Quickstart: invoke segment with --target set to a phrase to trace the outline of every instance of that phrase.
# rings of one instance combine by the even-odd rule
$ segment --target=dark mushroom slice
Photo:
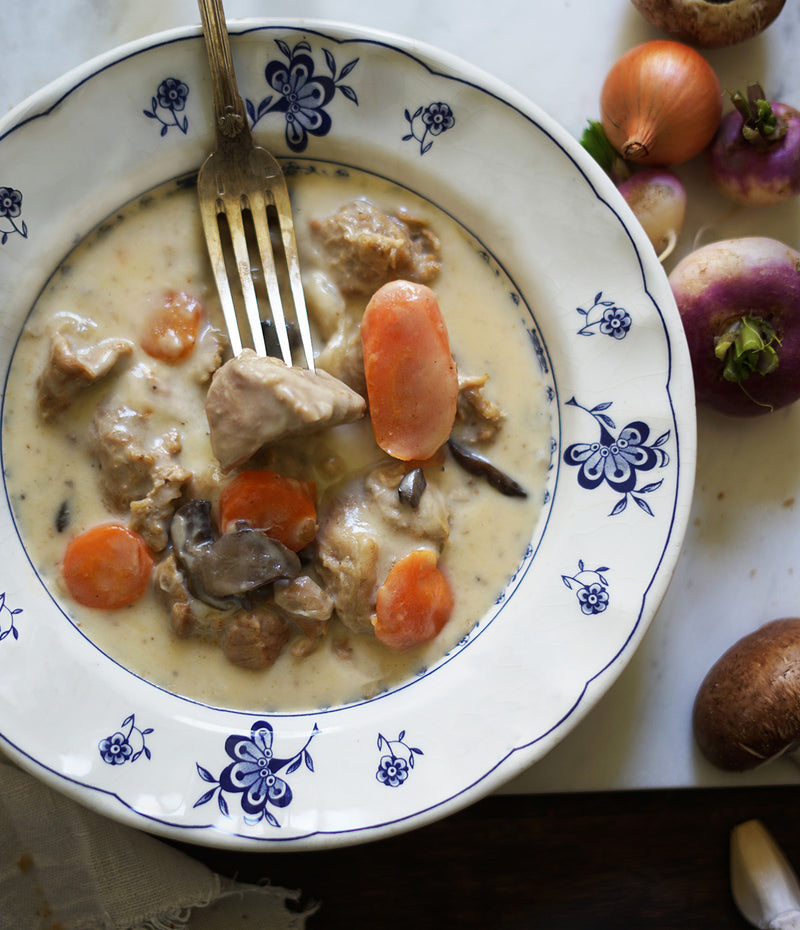
[[[184,504],[176,510],[170,528],[170,538],[180,562],[185,563],[185,567],[191,568],[191,560],[199,549],[212,544],[217,537],[211,514],[211,501],[206,499],[193,499]]]
[[[301,565],[299,557],[281,543],[262,532],[242,525],[231,532],[218,536],[212,518],[210,500],[199,499],[188,502],[176,510],[170,529],[170,535],[177,561],[185,573],[187,585],[193,595],[211,606],[224,610],[247,603],[247,595],[281,578],[294,578],[299,574]]]
[[[203,589],[213,597],[221,598],[246,595],[279,579],[293,579],[300,573],[301,565],[299,557],[280,542],[268,536],[265,532],[241,525],[232,532],[221,535],[208,549],[198,563],[198,579]]]
[[[489,484],[501,493],[507,496],[527,498],[527,492],[519,483],[496,467],[483,456],[450,439],[447,443],[449,449],[455,460],[464,470],[473,475],[484,478]]]
[[[423,494],[427,486],[427,482],[422,467],[416,467],[407,472],[400,481],[397,490],[400,501],[405,505],[415,509],[419,506]]]
[[[201,564],[217,537],[211,514],[211,501],[204,499],[195,499],[187,502],[177,509],[171,522],[169,534],[176,560],[184,575],[187,586],[192,595],[210,606],[224,611],[241,605],[240,600],[234,597],[220,598],[214,597],[204,590],[199,582]]]
[[[69,527],[71,519],[71,508],[69,499],[65,499],[61,502],[57,511],[54,523],[56,532],[62,533]]]

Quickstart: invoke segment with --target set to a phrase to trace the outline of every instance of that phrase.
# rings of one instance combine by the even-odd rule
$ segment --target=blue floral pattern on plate
[[[189,92],[188,85],[176,77],[168,77],[160,83],[155,94],[151,99],[151,110],[142,110],[145,116],[158,122],[161,126],[160,135],[164,137],[171,128],[177,128],[185,135],[188,131],[188,119],[185,115],[179,119],[178,114],[184,111]],[[165,112],[163,117],[160,111]]]
[[[543,344],[536,330],[532,328],[528,330],[534,350],[536,359],[542,373],[546,375],[549,370],[547,358]],[[548,400],[552,400],[554,396],[551,388]]]
[[[21,215],[22,207],[22,194],[19,190],[5,186],[0,188],[0,219],[5,220],[10,224],[10,228],[0,229],[0,245],[5,245],[10,235],[17,234],[24,238],[28,237],[28,229],[24,220],[18,226],[15,220]]]
[[[152,758],[150,748],[146,744],[145,737],[153,732],[153,728],[141,729],[135,725],[135,715],[131,714],[124,719],[120,729],[109,736],[100,740],[98,748],[102,760],[109,765],[121,765],[127,762],[135,763],[143,754],[148,760]],[[127,727],[127,732],[122,731]]]
[[[575,591],[582,614],[593,615],[604,612],[609,605],[610,601],[608,590],[610,584],[604,574],[610,570],[607,566],[602,566],[592,570],[587,570],[583,560],[578,560],[578,573],[571,575],[562,575],[562,581],[568,589]]]
[[[401,786],[407,779],[410,772],[415,767],[415,757],[423,755],[423,751],[419,748],[411,746],[406,742],[406,733],[403,729],[395,740],[390,740],[379,733],[377,743],[378,749],[382,752],[375,777],[381,784],[394,788]]]
[[[594,418],[600,430],[600,439],[595,441],[574,443],[566,448],[563,458],[566,464],[578,467],[578,483],[587,490],[593,490],[605,483],[623,495],[614,506],[610,514],[614,516],[624,511],[630,498],[646,513],[653,516],[653,511],[642,495],[654,492],[662,485],[663,479],[636,488],[640,472],[669,465],[669,455],[661,447],[669,440],[670,430],[665,431],[649,445],[650,427],[639,419],[624,426],[616,437],[611,431],[616,429],[615,421],[605,412],[612,406],[611,402],[600,403],[591,408],[582,407],[573,396],[566,403],[584,411]]]
[[[603,298],[603,292],[599,291],[595,296],[592,304],[588,310],[580,307],[576,308],[577,312],[584,317],[584,325],[577,331],[577,335],[592,336],[597,331],[616,340],[623,340],[628,333],[632,324],[632,319],[627,310],[616,305],[615,301]]]
[[[315,65],[310,44],[303,39],[292,48],[283,40],[276,39],[276,44],[287,61],[273,60],[266,65],[265,74],[266,82],[274,92],[256,103],[246,98],[245,106],[253,128],[266,114],[279,111],[285,115],[285,139],[290,150],[297,153],[304,151],[308,145],[309,135],[324,136],[331,131],[332,119],[326,108],[332,102],[337,90],[358,106],[358,97],[352,86],[343,82],[358,64],[358,58],[350,60],[338,72],[334,55],[326,48],[323,52],[330,75],[315,73]]]
[[[248,736],[233,734],[226,739],[225,750],[231,761],[222,771],[218,779],[202,766],[196,763],[198,773],[205,782],[215,785],[194,803],[195,808],[208,803],[216,794],[220,811],[226,816],[231,816],[225,793],[239,794],[245,822],[251,826],[263,821],[274,827],[281,827],[279,822],[268,807],[285,808],[292,802],[293,794],[288,782],[277,774],[285,769],[286,776],[295,772],[303,764],[313,774],[315,765],[307,748],[319,730],[316,724],[303,747],[290,758],[277,758],[273,751],[274,733],[272,724],[260,719],[253,726]]]
[[[443,102],[433,102],[425,106],[418,107],[412,115],[407,107],[404,112],[404,116],[409,125],[409,132],[401,138],[404,141],[414,140],[419,143],[420,155],[426,154],[432,146],[435,139],[428,136],[436,137],[455,126],[455,117],[450,106]],[[418,135],[415,125],[418,120],[422,125],[421,135]]]
[[[15,618],[22,612],[22,608],[10,608],[6,602],[6,592],[0,593],[0,643],[11,635],[15,640],[19,638],[19,633],[15,623]]]

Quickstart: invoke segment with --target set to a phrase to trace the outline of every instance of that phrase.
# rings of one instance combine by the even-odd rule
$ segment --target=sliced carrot
[[[427,286],[406,281],[393,281],[380,288],[370,299],[361,321],[361,335],[370,414],[377,443],[387,453],[401,460],[425,460],[432,457],[449,436],[455,419],[458,390],[457,371],[451,355],[446,325],[433,291]]]
[[[147,589],[153,565],[153,559],[146,545],[140,536],[123,525],[111,523],[98,525],[73,538],[67,546],[61,568],[63,579],[71,596],[82,605],[102,609],[115,609],[128,606],[139,600]]]
[[[221,492],[219,504],[219,521],[221,531],[226,532],[238,521],[245,521],[251,528],[262,530],[294,551],[299,551],[312,541],[317,532],[317,518],[315,502],[315,487],[313,483],[285,476],[269,470],[248,470],[237,475]]]
[[[454,605],[454,595],[448,580],[438,567],[438,560],[434,551],[427,549],[418,549],[410,552],[395,563],[377,592],[376,615],[374,630],[377,638],[393,650],[402,651],[421,645],[437,635],[449,619]]]
[[[170,363],[176,363],[186,358],[193,350],[196,343],[203,314],[203,304],[196,298],[184,292],[169,292],[165,295],[164,303],[153,311],[149,317],[141,340],[142,348],[152,357]]]

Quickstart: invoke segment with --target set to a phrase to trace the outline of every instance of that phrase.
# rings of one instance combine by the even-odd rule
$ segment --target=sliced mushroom
[[[277,540],[271,538],[265,532],[242,525],[232,532],[224,533],[206,550],[206,554],[199,560],[198,579],[204,590],[214,597],[227,597],[244,595],[280,579],[295,578],[300,573],[301,564],[298,556]]]
[[[478,477],[483,477],[493,487],[505,496],[520,497],[527,497],[527,492],[519,483],[496,467],[484,457],[478,453],[450,439],[447,445],[455,461],[467,472]]]
[[[427,486],[427,482],[422,468],[416,467],[407,472],[400,481],[397,490],[398,496],[402,504],[415,509],[419,506],[422,496]]]
[[[739,640],[712,666],[698,690],[693,711],[693,729],[698,746],[708,760],[721,769],[736,771],[752,769],[793,749],[800,740],[800,618],[773,620]]]
[[[180,562],[191,570],[197,550],[212,544],[217,537],[211,515],[211,502],[206,499],[193,499],[184,504],[176,511],[170,529],[170,537]]]
[[[243,526],[220,536],[216,533],[211,514],[211,503],[207,500],[192,500],[181,506],[176,512],[170,528],[170,534],[176,558],[186,575],[187,584],[194,596],[212,606],[225,610],[237,604],[244,604],[248,594],[281,578],[295,578],[300,572],[300,558],[281,543],[267,536],[264,532]]]

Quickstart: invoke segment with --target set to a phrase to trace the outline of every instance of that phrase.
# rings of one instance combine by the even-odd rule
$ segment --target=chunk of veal
[[[246,348],[240,355],[226,362],[213,376],[206,400],[206,409],[212,449],[223,469],[227,471],[244,463],[262,447],[283,438],[310,433],[360,419],[365,413],[366,403],[363,397],[326,372],[290,367],[279,359],[260,356]]]
[[[149,415],[112,400],[97,407],[89,432],[89,450],[98,468],[99,485],[103,501],[110,510],[119,513],[130,511],[130,528],[142,535],[150,548],[159,552],[167,547],[169,525],[178,500],[192,473],[181,465],[178,459],[182,446],[178,431],[171,428],[161,435]]]
[[[134,344],[127,339],[108,338],[94,345],[76,349],[62,332],[55,332],[51,338],[50,350],[46,366],[37,380],[37,398],[40,413],[45,420],[51,421],[71,405],[84,390],[101,380],[112,371],[120,360],[131,355]]]
[[[428,284],[437,277],[441,269],[439,240],[424,220],[413,218],[401,210],[395,215],[385,213],[367,199],[358,199],[343,206],[328,218],[311,221],[311,230],[322,246],[328,261],[329,271],[343,294],[350,296],[369,296],[384,283],[400,278]]]

